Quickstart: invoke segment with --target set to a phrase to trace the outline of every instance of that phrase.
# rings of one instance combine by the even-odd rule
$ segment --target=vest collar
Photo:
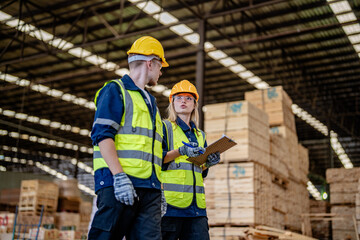
[[[180,127],[184,132],[186,131],[193,130],[193,131],[197,130],[195,123],[194,124],[191,120],[190,122],[191,130],[190,127],[179,117],[177,117],[176,122],[179,127],[180,125]]]

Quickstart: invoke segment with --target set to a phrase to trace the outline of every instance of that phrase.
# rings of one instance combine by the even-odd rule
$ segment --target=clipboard
[[[189,161],[200,166],[206,162],[208,155],[210,155],[212,153],[218,152],[222,153],[234,146],[238,144],[237,143],[225,135],[224,134],[221,138],[211,144],[207,147],[206,148],[206,152],[203,154],[197,157],[193,157],[186,159]]]

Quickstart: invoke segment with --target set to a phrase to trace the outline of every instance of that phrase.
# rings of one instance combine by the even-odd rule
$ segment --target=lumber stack
[[[252,104],[246,101],[239,101],[237,102],[233,102],[209,105],[206,106],[205,121],[205,131],[207,134],[207,140],[209,144],[220,138],[224,133],[238,143],[235,147],[230,149],[221,155],[224,162],[254,161],[269,167],[270,161],[270,154],[269,127],[267,114],[257,108]]]
[[[356,199],[358,192],[359,184],[360,168],[347,169],[343,168],[334,168],[332,169],[327,169],[326,173],[326,177],[327,181],[330,185],[330,193],[331,213],[335,214],[342,219],[338,220],[333,220],[332,223],[333,239],[344,239],[349,238],[356,239],[356,235],[355,226],[354,222],[356,214]]]
[[[17,224],[25,226],[22,228],[17,228],[21,231],[28,231],[31,225],[36,225],[39,223],[42,209],[43,209],[42,225],[54,225],[54,216],[57,208],[58,200],[59,190],[58,186],[54,183],[48,181],[40,180],[23,180],[21,183],[19,204],[18,211],[19,211],[18,215]]]
[[[256,226],[255,228],[251,227],[215,227],[210,229],[210,238],[213,240],[245,240],[249,239],[256,240],[272,239],[295,240],[315,240],[315,238],[308,237],[294,232],[269,227],[265,226]]]
[[[297,231],[301,229],[301,213],[309,213],[309,200],[306,186],[308,180],[307,178],[309,166],[308,150],[299,144],[295,124],[295,118],[291,109],[292,101],[282,87],[278,86],[264,90],[257,90],[245,93],[245,99],[266,112],[269,116],[270,134],[271,143],[270,148],[271,171],[275,173],[281,178],[283,178],[285,183],[282,192],[274,186],[275,192],[273,193],[279,195],[273,197],[283,203],[283,209],[279,209],[277,205],[273,206],[274,225],[277,227],[291,229]],[[281,221],[284,217],[286,221]]]
[[[246,101],[242,101],[209,105],[205,106],[205,130],[208,144],[210,144],[225,134],[239,144],[221,155],[221,163],[209,171],[209,175],[205,180],[205,190],[208,216],[210,225],[220,231],[230,227],[267,225],[279,229],[291,229],[295,231],[301,231],[301,213],[309,213],[309,201],[306,186],[309,163],[308,152],[303,146],[299,145],[295,128],[294,116],[291,110],[291,100],[281,87],[268,90],[245,93]]]
[[[215,168],[211,169],[208,176],[205,180],[208,218],[210,226],[220,226],[228,224],[237,226],[240,225],[251,225],[268,224],[271,220],[271,195],[270,188],[271,178],[270,174],[265,167],[255,162],[241,162],[237,163],[227,163],[219,165]]]
[[[359,234],[360,232],[360,179],[359,177],[358,184],[358,191],[356,195],[356,219],[358,231]]]
[[[325,219],[317,218],[319,219],[311,220],[312,236],[318,239],[329,239],[330,237],[330,232],[329,221],[325,221],[327,220]],[[310,213],[313,214],[323,214],[328,213],[329,205],[328,201],[324,201],[310,200]]]

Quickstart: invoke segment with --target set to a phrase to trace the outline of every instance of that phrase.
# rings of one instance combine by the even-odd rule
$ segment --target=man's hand
[[[215,165],[219,163],[220,161],[220,152],[215,152],[217,153],[213,153],[208,156],[207,159],[205,163],[205,167],[210,168],[210,167]]]
[[[180,155],[185,155],[189,157],[196,157],[200,155],[206,151],[205,148],[199,147],[198,148],[198,144],[194,142],[187,143],[192,146],[192,147],[184,145],[179,148],[179,151]]]
[[[113,182],[114,190],[114,194],[116,199],[122,203],[128,205],[133,205],[134,203],[134,198],[137,197],[135,190],[131,181],[126,174],[127,173],[121,172],[113,176],[114,184]]]

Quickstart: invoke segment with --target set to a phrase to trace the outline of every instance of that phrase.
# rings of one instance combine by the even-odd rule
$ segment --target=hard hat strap
[[[134,55],[129,57],[128,58],[128,63],[130,63],[134,61],[138,61],[141,60],[145,61],[149,61],[155,58],[156,59],[160,61],[162,60],[158,57],[154,55],[148,55],[150,56],[142,55]]]

